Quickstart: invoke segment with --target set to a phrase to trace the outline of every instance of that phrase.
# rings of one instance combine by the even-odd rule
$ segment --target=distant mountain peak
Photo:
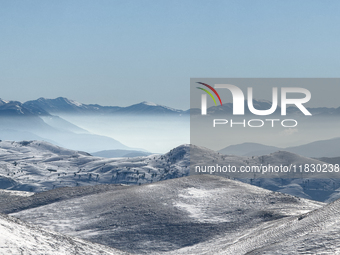
[[[0,97],[0,105],[3,105],[8,103],[8,101],[2,100]]]
[[[174,112],[181,112],[181,110],[180,110],[166,106],[154,103],[152,102],[144,101],[139,104],[136,105],[140,105],[142,104],[148,106],[160,107],[161,108]]]
[[[68,103],[78,106],[78,107],[83,106],[83,104],[78,102],[74,100],[66,99]]]
[[[68,104],[78,106],[78,107],[83,106],[83,104],[78,102],[74,100],[69,99],[65,97],[57,97],[59,98],[52,99],[48,99],[46,100],[55,101],[59,101],[64,102]]]
[[[144,101],[140,103],[146,105],[151,106],[158,106],[158,105],[152,102]]]

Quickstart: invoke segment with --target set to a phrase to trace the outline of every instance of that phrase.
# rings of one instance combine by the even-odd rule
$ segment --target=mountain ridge
[[[57,97],[59,98],[52,99],[40,98],[36,100],[31,100],[22,104],[27,108],[32,110],[37,109],[41,109],[46,112],[50,114],[56,114],[60,113],[67,114],[129,114],[133,115],[138,114],[185,114],[187,111],[180,110],[165,106],[145,101],[125,107],[115,106],[102,106],[98,104],[86,104],[80,103],[76,101],[68,99],[64,97]]]
[[[229,146],[217,151],[226,155],[249,156],[258,156],[272,153],[280,150],[282,151],[286,151],[298,154],[302,156],[317,158],[326,157],[336,157],[340,155],[340,137],[335,138],[320,140],[296,146],[292,146],[284,148],[280,147],[264,145],[260,143],[243,143]]]
[[[52,99],[41,97],[35,100],[30,100],[23,103],[16,101],[9,101],[1,100],[0,105],[0,114],[5,105],[13,104],[16,105],[20,105],[33,114],[44,116],[52,114],[62,113],[67,114],[148,114],[179,114],[184,115],[192,113],[193,114],[200,114],[200,109],[196,108],[192,108],[185,110],[181,110],[145,101],[125,107],[117,106],[104,106],[97,104],[85,104],[63,97],[59,97]],[[339,115],[340,113],[340,107],[337,108],[333,107],[309,107],[308,110],[315,116],[325,117]],[[232,115],[233,103],[226,103],[221,106],[210,106],[207,111],[208,115],[223,114]],[[271,108],[272,103],[268,100],[254,99],[253,102],[254,107],[259,110],[265,110]],[[301,111],[296,107],[291,106],[287,108],[287,114],[302,116]],[[280,114],[281,110],[279,105],[273,115]],[[252,113],[245,107],[247,116]],[[245,105],[247,104],[247,100],[245,100]]]

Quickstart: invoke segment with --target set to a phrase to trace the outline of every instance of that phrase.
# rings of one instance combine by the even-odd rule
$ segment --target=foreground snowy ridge
[[[49,231],[44,230],[38,227],[23,222],[13,217],[0,214],[0,254],[13,255],[21,254],[28,255],[72,255],[76,254],[87,255],[95,255],[99,254],[108,255],[123,255],[128,253],[98,244],[93,243],[76,238],[67,236]]]
[[[256,255],[268,254],[275,255],[306,254],[340,254],[340,245],[339,241],[340,235],[340,228],[339,224],[340,218],[340,199],[334,202],[314,211],[297,216],[281,219],[271,222],[265,223],[258,227],[248,230],[239,233],[240,238],[235,239],[234,243],[230,244],[222,243],[223,237],[218,240],[211,243],[209,252],[203,252],[197,247],[193,247],[186,249],[184,254],[197,254],[198,249],[200,254],[216,254],[220,255],[225,254],[241,255],[245,254]],[[180,250],[175,254],[182,254]]]
[[[91,186],[92,192],[87,191],[89,187],[77,187],[57,189],[41,193],[15,201],[8,201],[2,209],[11,215],[53,231],[100,243],[117,249],[139,254],[161,254],[167,251],[172,251],[176,254],[186,254],[186,252],[180,253],[181,248],[202,244],[193,254],[201,254],[207,248],[212,249],[211,245],[205,244],[219,239],[223,235],[223,244],[232,243],[240,237],[238,233],[258,227],[265,223],[292,216],[297,216],[323,206],[324,203],[303,199],[280,193],[270,191],[237,181],[215,176],[203,175],[178,178],[140,186],[99,185]]]

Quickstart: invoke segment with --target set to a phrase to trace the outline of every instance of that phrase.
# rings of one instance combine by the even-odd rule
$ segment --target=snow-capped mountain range
[[[166,137],[170,133],[164,128],[163,134],[159,125],[174,125],[175,131],[182,134],[180,139],[182,142],[169,146],[167,150],[181,143],[189,143],[189,135],[185,141],[184,128],[189,120],[189,113],[196,114],[200,114],[200,109],[192,109],[184,111],[148,102],[144,102],[126,107],[112,106],[103,106],[96,104],[83,104],[63,97],[59,97],[54,99],[41,98],[23,103],[16,101],[8,101],[0,100],[0,139],[20,141],[23,140],[44,140],[65,147],[76,150],[82,150],[90,152],[94,152],[106,150],[142,150],[143,144],[132,145],[135,137],[128,139],[129,135],[121,132],[110,131],[108,128],[103,131],[103,126],[117,126],[116,130],[121,131],[138,124],[129,122],[125,119],[119,119],[120,117],[129,118],[128,121],[132,121],[132,116],[140,118],[137,121],[150,121],[143,116],[153,116],[151,127],[155,130],[146,132],[142,132],[142,129],[138,130],[139,137],[149,135],[148,140],[152,139],[152,135],[157,133],[158,137]],[[328,120],[334,120],[333,116],[338,116],[339,108],[311,108],[312,116],[328,117]],[[232,103],[227,103],[222,106],[216,106],[208,108],[208,114],[228,113],[232,113]],[[271,103],[264,100],[254,100],[254,105],[259,109],[266,109],[270,108]],[[301,154],[306,156],[321,157],[323,156],[328,157],[339,156],[327,154],[325,150],[322,154],[318,155],[310,154]],[[298,115],[296,107],[288,107],[288,114]],[[166,119],[169,123],[159,123],[156,119],[161,116],[163,121]],[[145,148],[144,149],[151,151],[159,151],[159,149]],[[173,135],[169,140],[175,140],[179,135]],[[266,153],[274,151],[264,149],[261,153]],[[296,149],[291,152],[300,153]],[[331,123],[332,128],[337,123]],[[103,132],[105,132],[105,135],[97,135]],[[84,119],[88,119],[88,123],[85,123]],[[85,117],[82,121],[80,116]],[[171,117],[176,118],[174,122]],[[189,126],[186,131],[189,132]]]
[[[27,101],[21,106],[31,111],[31,113],[39,115],[54,114],[97,114],[101,115],[106,114],[121,114],[125,115],[146,114],[146,115],[150,114],[154,115],[155,114],[172,114],[186,114],[188,111],[179,110],[149,102],[146,101],[126,107],[112,106],[103,106],[96,104],[84,104],[62,97],[57,98],[53,99],[40,98],[36,100]]]
[[[84,104],[64,97],[60,97],[53,99],[49,99],[41,97],[39,99],[27,101],[23,103],[16,101],[7,101],[0,99],[0,115],[35,115],[46,116],[52,114],[79,114],[120,115],[134,115],[138,114],[153,115],[185,115],[190,113],[195,114],[200,114],[200,109],[194,108],[186,110],[180,110],[146,101],[125,107],[115,106],[104,106],[97,104]],[[306,108],[315,116],[320,116],[325,117],[330,116],[336,116],[340,114],[340,107],[336,108],[319,107],[315,108]],[[207,112],[209,115],[222,114],[231,114],[233,109],[233,103],[226,103],[221,106],[215,106],[209,107]],[[271,109],[272,102],[265,100],[258,100],[254,99],[253,102],[254,107],[259,110]],[[295,107],[287,107],[287,115],[300,115],[301,111]],[[274,114],[280,114],[281,108],[278,106]],[[246,106],[246,115],[250,113]],[[248,103],[245,99],[245,105]]]
[[[84,104],[61,97],[54,99],[49,99],[41,98],[23,103],[16,101],[8,101],[0,100],[0,139],[17,141],[28,140],[42,140],[71,149],[93,152],[108,150],[117,150],[158,151],[158,148],[151,148],[143,149],[143,144],[133,144],[134,138],[128,139],[125,133],[107,130],[103,132],[102,127],[106,127],[113,126],[124,130],[131,129],[131,125],[126,122],[126,118],[138,118],[143,122],[143,117],[148,116],[145,122],[151,119],[157,125],[157,117],[162,117],[162,124],[167,120],[171,123],[181,123],[177,126],[181,131],[189,120],[188,116],[188,111],[184,111],[148,102],[144,102],[126,107],[93,105],[89,104]],[[156,134],[162,137],[161,133],[167,132],[165,127],[164,132],[156,126],[154,132],[142,132],[143,136]],[[80,120],[82,117],[87,123],[78,123],[75,119]],[[182,134],[180,139],[183,143],[187,142]],[[88,127],[88,123],[97,125],[94,127]],[[128,142],[132,146],[126,146]],[[134,132],[135,136],[140,133]],[[168,146],[169,149],[174,146]]]

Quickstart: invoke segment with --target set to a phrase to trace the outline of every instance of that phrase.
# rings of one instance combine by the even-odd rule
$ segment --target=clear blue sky
[[[0,0],[0,97],[6,100],[26,101],[42,97],[52,98],[63,96],[85,103],[94,103],[125,106],[144,101],[149,101],[181,109],[189,109],[189,85],[190,77],[340,77],[340,1],[314,0],[276,0],[258,1],[254,0],[222,1],[176,0],[162,1],[124,0],[120,1],[108,0],[93,1],[81,0],[56,1],[36,0]]]

